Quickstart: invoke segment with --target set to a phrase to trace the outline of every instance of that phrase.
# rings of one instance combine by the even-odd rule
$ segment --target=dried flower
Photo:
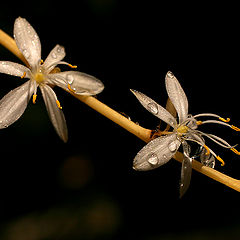
[[[62,140],[66,142],[68,138],[67,126],[60,102],[58,101],[57,97],[52,88],[52,86],[58,86],[70,92],[81,95],[95,95],[99,93],[103,90],[104,86],[101,81],[87,74],[75,71],[56,72],[55,67],[60,64],[65,64],[72,68],[77,68],[61,60],[65,57],[65,48],[57,44],[49,54],[45,61],[41,60],[41,45],[39,37],[33,28],[26,19],[20,17],[15,20],[14,29],[14,38],[19,49],[22,53],[30,66],[29,68],[20,64],[7,61],[0,61],[0,72],[3,73],[30,79],[30,80],[7,94],[0,100],[0,128],[4,128],[7,127],[16,121],[24,112],[32,95],[34,104],[36,102],[37,94],[37,88],[40,87],[49,116],[56,131]]]
[[[168,162],[177,151],[182,143],[184,157],[182,164],[180,187],[180,197],[185,193],[189,186],[191,178],[193,156],[190,156],[191,149],[187,141],[194,142],[201,146],[201,150],[199,156],[202,163],[206,166],[214,168],[215,164],[215,159],[219,160],[224,166],[224,161],[211,150],[205,143],[204,137],[206,137],[223,147],[231,150],[238,155],[240,154],[236,149],[220,137],[202,132],[197,129],[199,125],[210,123],[221,124],[229,127],[237,131],[240,131],[240,129],[227,123],[231,120],[229,118],[225,119],[215,114],[209,113],[198,114],[194,116],[188,114],[188,100],[180,84],[174,75],[170,72],[167,72],[165,80],[166,88],[169,98],[173,105],[178,115],[178,122],[172,114],[146,95],[135,90],[131,90],[143,106],[154,115],[165,122],[173,128],[173,131],[154,139],[141,149],[136,156],[133,163],[133,168],[136,170],[145,171],[154,169]],[[196,119],[200,117],[210,117],[217,118],[220,120],[210,120],[200,121]]]

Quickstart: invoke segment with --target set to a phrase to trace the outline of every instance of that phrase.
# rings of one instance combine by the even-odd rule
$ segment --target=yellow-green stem
[[[82,96],[70,93],[75,97],[86,104],[90,107],[117,124],[133,134],[145,142],[149,142],[151,139],[151,135],[152,131],[148,129],[142,127],[136,124],[125,117],[119,113],[109,107],[94,97],[88,96]],[[235,179],[228,176],[218,171],[208,167],[202,165],[200,162],[193,160],[192,165],[193,169],[211,178],[237,191],[240,191],[240,180]],[[1,44],[15,55],[27,65],[28,65],[27,61],[17,47],[15,41],[8,35],[0,29],[0,44]],[[183,159],[183,153],[177,152],[173,158],[181,163]]]

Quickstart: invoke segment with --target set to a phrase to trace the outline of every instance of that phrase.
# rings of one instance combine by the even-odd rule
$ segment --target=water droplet
[[[28,59],[30,57],[30,53],[25,49],[21,52],[23,52],[24,57]]]
[[[176,150],[177,146],[175,142],[171,142],[168,146],[169,150],[172,152],[174,152]]]
[[[62,52],[62,48],[61,47],[57,47],[57,53],[61,53]]]
[[[158,107],[156,103],[152,102],[148,104],[147,107],[150,112],[156,115],[157,113],[158,115]]]
[[[158,164],[158,160],[159,160],[157,155],[155,153],[151,153],[149,156],[148,161],[151,165],[157,165]]]
[[[56,59],[57,57],[56,53],[54,52],[51,54],[52,58]]]
[[[170,71],[168,71],[167,76],[171,78],[174,78],[174,74]]]
[[[67,75],[67,80],[69,84],[72,84],[74,80],[74,76],[70,74]]]

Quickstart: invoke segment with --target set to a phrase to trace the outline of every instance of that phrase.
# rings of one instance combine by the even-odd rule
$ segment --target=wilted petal
[[[174,128],[177,124],[176,120],[168,111],[158,104],[153,100],[142,93],[135,90],[131,90],[132,92],[137,98],[143,106],[145,108],[154,115],[162,120]]]
[[[177,135],[175,133],[159,137],[151,141],[139,151],[135,158],[133,163],[133,167],[135,170],[144,171],[151,170],[156,168],[164,164],[169,161],[176,152],[181,144],[179,140],[177,139]]]
[[[68,132],[66,123],[64,115],[61,109],[60,110],[56,102],[57,100],[56,96],[52,88],[47,85],[42,85],[40,87],[43,97],[49,116],[54,127],[57,133],[61,139],[65,142],[67,142],[68,138]]]
[[[104,86],[102,82],[98,79],[88,74],[76,71],[67,71],[53,74],[49,74],[49,78],[54,82],[60,87],[66,89],[68,84],[69,84],[72,91],[77,94],[82,95],[95,95],[101,92],[104,88]]]
[[[186,96],[180,84],[174,75],[169,71],[166,75],[165,81],[167,93],[177,112],[179,117],[179,123],[181,123],[187,118],[188,112],[188,101]]]
[[[50,71],[58,64],[56,63],[60,61],[65,57],[66,53],[65,55],[65,50],[63,46],[57,45],[56,45],[49,54],[45,61],[44,62],[42,66],[45,68],[43,69],[48,69],[50,73]]]
[[[20,77],[25,76],[23,77],[29,78],[29,69],[23,65],[16,63],[8,61],[0,61],[0,72],[3,73],[15,76],[19,76]],[[25,72],[26,74],[26,75],[24,74]]]
[[[15,89],[11,91],[0,100],[0,128],[6,128],[20,118],[20,117],[24,112],[26,108],[30,98],[32,95],[34,90],[33,85],[31,81],[27,81],[27,82]]]
[[[189,150],[189,146],[185,141],[182,143],[183,147],[183,158],[181,172],[180,190],[180,198],[183,196],[189,187],[191,179],[192,169],[192,158],[189,157],[190,152]]]
[[[39,38],[37,34],[33,28],[28,22],[26,19],[19,17],[15,20],[14,27],[14,37],[17,45],[19,49],[22,53],[30,65],[32,67],[39,63],[39,62],[41,58],[41,46]]]

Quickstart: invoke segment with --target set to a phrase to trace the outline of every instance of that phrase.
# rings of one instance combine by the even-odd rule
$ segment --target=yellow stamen
[[[210,153],[210,152],[209,148],[205,145],[202,146],[208,151],[204,154],[207,155],[211,154]]]
[[[197,121],[196,123],[197,125],[201,125],[202,123],[202,121]]]
[[[21,77],[21,79],[25,77],[26,76],[26,72],[25,71]]]
[[[221,166],[224,166],[225,164],[225,162],[219,157],[221,156],[216,156],[217,160],[219,160],[221,162]]]
[[[240,128],[237,127],[233,125],[231,125],[231,128],[236,131],[240,131]]]
[[[235,154],[240,155],[240,152],[235,149],[236,148],[234,148],[229,149],[235,153]]]
[[[41,59],[40,64],[42,65],[44,61]]]
[[[68,64],[69,67],[73,68],[77,68],[77,66],[75,65]]]
[[[57,100],[56,99],[56,103],[59,109],[63,109],[62,108],[59,101]]]
[[[71,87],[69,83],[67,86],[70,92],[75,93],[75,92]]]
[[[230,120],[230,118],[225,119],[221,117],[219,117],[219,121],[220,120],[224,122],[229,122]]]
[[[33,94],[33,104],[37,103],[36,102],[37,94]]]

